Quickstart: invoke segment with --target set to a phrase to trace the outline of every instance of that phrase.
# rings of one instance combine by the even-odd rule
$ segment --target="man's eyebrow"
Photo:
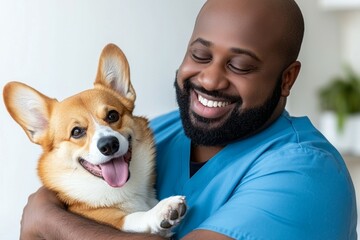
[[[239,48],[230,48],[230,51],[236,54],[244,54],[249,56],[259,62],[261,62],[260,58],[253,52],[245,49]],[[206,47],[210,47],[213,46],[213,43],[209,41],[202,38],[198,38],[191,42],[190,46],[195,45],[193,44],[200,43],[202,45]]]
[[[249,56],[259,62],[261,62],[260,58],[253,52],[251,51],[240,48],[231,48],[231,50],[230,48],[231,52],[238,54],[244,54]]]
[[[207,47],[211,47],[213,44],[213,43],[202,38],[198,38],[195,40],[190,44],[191,46],[195,44],[195,43],[199,43]]]

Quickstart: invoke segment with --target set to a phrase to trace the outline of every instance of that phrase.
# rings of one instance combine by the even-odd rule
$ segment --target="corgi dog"
[[[171,236],[173,228],[183,219],[186,212],[186,205],[184,196],[173,196],[158,202],[154,188],[155,177],[155,150],[153,137],[146,118],[132,115],[136,95],[130,80],[129,64],[123,52],[115,44],[108,44],[101,53],[94,87],[79,93],[61,101],[48,97],[36,90],[20,82],[9,82],[4,88],[3,95],[6,108],[15,121],[21,126],[31,141],[41,146],[43,151],[39,159],[37,171],[40,179],[45,187],[56,192],[59,199],[67,205],[69,210],[83,216],[127,232],[139,232],[157,234],[167,237]]]

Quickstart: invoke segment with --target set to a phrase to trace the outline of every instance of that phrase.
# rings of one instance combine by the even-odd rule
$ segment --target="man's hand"
[[[41,231],[44,227],[47,220],[47,215],[59,208],[63,209],[66,207],[58,199],[55,193],[49,190],[44,187],[40,187],[38,191],[29,196],[27,204],[24,209],[23,212],[21,223],[20,240],[32,240],[45,239],[42,235]]]

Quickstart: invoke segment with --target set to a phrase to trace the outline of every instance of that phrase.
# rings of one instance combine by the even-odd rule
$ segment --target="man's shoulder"
[[[182,131],[182,125],[179,110],[175,110],[168,113],[162,115],[155,118],[150,121],[150,127],[152,130],[154,134],[156,140],[158,143],[160,139],[166,138],[171,135],[176,134]]]
[[[156,117],[150,120],[150,128],[154,131],[165,127],[169,127],[172,125],[177,125],[180,121],[180,115],[178,110],[174,110],[174,111],[169,112]]]

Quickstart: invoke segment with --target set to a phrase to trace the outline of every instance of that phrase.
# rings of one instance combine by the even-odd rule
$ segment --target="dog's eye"
[[[82,137],[86,134],[86,130],[83,128],[78,127],[74,127],[71,132],[71,137],[76,138],[74,139],[78,139]]]
[[[113,123],[119,120],[119,113],[117,111],[113,110],[109,111],[106,117],[105,121],[109,123]]]

